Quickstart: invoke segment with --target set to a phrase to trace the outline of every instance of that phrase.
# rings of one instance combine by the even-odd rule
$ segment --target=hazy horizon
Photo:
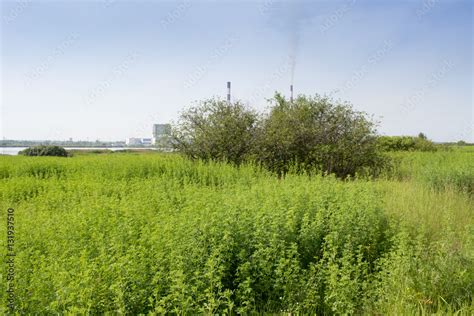
[[[1,137],[5,139],[30,140],[123,140],[129,137],[150,137],[153,123],[166,123],[176,120],[180,111],[195,101],[214,96],[225,98],[227,81],[232,81],[232,98],[241,100],[260,111],[266,108],[266,100],[277,90],[287,95],[292,80],[297,94],[320,94],[351,102],[357,110],[368,112],[380,121],[379,133],[387,135],[415,135],[422,132],[436,142],[465,140],[474,143],[474,114],[472,98],[473,6],[471,1],[395,1],[388,3],[381,1],[227,1],[223,2],[205,1],[24,1],[2,1],[1,58]]]

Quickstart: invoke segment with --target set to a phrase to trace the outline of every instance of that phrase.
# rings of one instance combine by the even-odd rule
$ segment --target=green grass
[[[440,191],[451,188],[457,190],[462,191],[470,195],[474,194],[474,151],[468,146],[458,148],[454,146],[452,151],[440,151],[432,153],[424,152],[416,152],[410,153],[404,152],[394,153],[390,156],[394,159],[393,169],[388,173],[389,177],[395,178],[401,180],[412,180],[424,182],[427,186]]]
[[[394,154],[400,162],[385,177],[374,181],[365,180],[341,181],[331,177],[290,175],[281,180],[251,165],[235,168],[226,164],[191,162],[175,155],[143,154],[86,155],[69,158],[29,157],[0,157],[0,201],[4,224],[8,206],[15,208],[16,249],[16,306],[19,314],[100,313],[151,314],[159,313],[196,314],[269,312],[273,313],[362,314],[472,314],[474,284],[474,225],[472,188],[474,152],[459,150],[450,152]],[[3,269],[0,296],[5,314],[5,275]],[[6,225],[1,224],[0,234],[6,237]]]

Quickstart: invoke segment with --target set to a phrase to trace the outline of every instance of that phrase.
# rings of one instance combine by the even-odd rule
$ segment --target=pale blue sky
[[[288,93],[291,77],[291,55],[296,53],[294,78],[295,94],[331,94],[338,98],[352,102],[356,108],[374,115],[381,122],[379,130],[384,135],[414,135],[421,131],[436,141],[474,140],[472,60],[473,30],[473,1],[452,0],[370,1],[353,0],[339,1],[113,1],[2,1],[1,48],[1,106],[1,137],[9,139],[81,139],[122,140],[128,137],[151,137],[152,124],[175,120],[180,110],[197,100],[212,96],[226,97],[226,81],[232,81],[233,99],[240,99],[261,110],[266,109],[266,100],[276,90]]]

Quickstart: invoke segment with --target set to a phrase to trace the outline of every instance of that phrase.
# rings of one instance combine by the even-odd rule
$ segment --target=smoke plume
[[[293,85],[295,76],[296,67],[301,35],[301,25],[303,18],[303,14],[301,5],[297,2],[292,2],[289,4],[288,17],[289,45],[289,53],[290,65],[291,85]]]
[[[315,6],[313,1],[301,0],[290,0],[284,1],[266,0],[261,9],[261,13],[267,16],[270,25],[282,34],[284,44],[289,46],[283,47],[287,52],[289,63],[289,68],[291,84],[294,83],[300,46],[303,40],[302,35],[304,26],[312,22],[318,15],[317,6]]]

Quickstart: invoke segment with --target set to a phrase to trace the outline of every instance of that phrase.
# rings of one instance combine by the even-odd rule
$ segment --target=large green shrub
[[[340,103],[328,98],[318,96],[312,97],[300,96],[293,102],[289,102],[277,93],[273,101],[274,105],[269,114],[263,121],[259,136],[256,156],[258,160],[270,169],[281,175],[287,172],[292,166],[296,166],[297,170],[307,171],[317,169],[329,173],[333,173],[340,177],[352,176],[368,168],[375,172],[383,161],[377,150],[376,141],[376,125],[365,113],[356,111],[347,103]]]
[[[365,113],[356,111],[347,103],[340,103],[330,99],[318,96],[312,97],[301,96],[291,103],[276,93],[269,113],[260,119],[256,112],[245,107],[240,102],[232,103],[214,99],[207,100],[184,112],[172,131],[173,147],[187,156],[195,159],[228,161],[238,165],[245,160],[254,160],[280,176],[287,173],[290,169],[300,172],[311,172],[316,170],[342,177],[352,176],[359,172],[376,174],[384,161],[377,149],[375,124]]]
[[[217,99],[210,99],[201,102],[182,113],[178,124],[173,127],[171,134],[172,144],[175,149],[194,159],[211,160],[221,160],[230,162],[238,165],[244,161],[249,155],[253,149],[255,137],[255,132],[258,118],[256,112],[246,108],[241,102],[230,103]]]
[[[412,136],[382,136],[378,138],[378,143],[380,147],[383,151],[436,151],[436,147],[434,143],[426,138],[421,132],[420,135],[416,137]]]
[[[49,156],[66,157],[68,156],[68,152],[62,147],[58,146],[47,145],[49,146],[41,145],[43,146],[36,146],[27,148],[19,152],[19,155],[30,156]]]

